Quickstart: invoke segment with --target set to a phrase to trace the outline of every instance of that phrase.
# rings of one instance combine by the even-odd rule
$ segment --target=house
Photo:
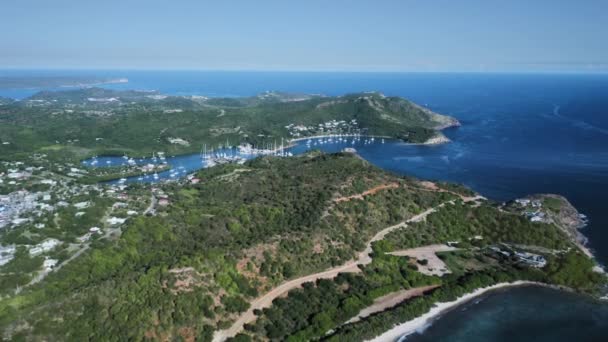
[[[158,205],[162,206],[166,206],[170,203],[168,199],[164,198],[162,198],[158,201]]]
[[[101,234],[101,229],[98,227],[93,227],[89,229],[89,233],[94,234]]]
[[[126,208],[127,206],[127,204],[123,202],[117,202],[112,205],[113,210],[114,209],[121,208]]]
[[[81,202],[73,204],[74,207],[78,209],[84,209],[90,206],[90,202],[88,201],[84,201],[86,202]]]
[[[45,259],[43,262],[43,267],[45,271],[50,271],[55,267],[58,262],[58,260],[56,259]]]
[[[107,221],[110,225],[114,225],[123,224],[126,220],[126,218],[111,217],[107,219]]]
[[[28,222],[31,220],[27,218],[16,218],[11,221],[11,223],[14,225],[19,225],[23,223]]]
[[[58,245],[62,242],[56,239],[50,238],[41,243],[37,245],[36,245],[29,249],[29,253],[31,256],[35,256],[52,250]]]
[[[76,238],[76,239],[79,243],[83,243],[87,241],[91,238],[91,233],[87,233],[82,236]]]
[[[544,267],[546,264],[546,259],[542,256],[536,254],[524,252],[515,252],[515,256],[522,262],[528,265],[533,267],[540,268]]]

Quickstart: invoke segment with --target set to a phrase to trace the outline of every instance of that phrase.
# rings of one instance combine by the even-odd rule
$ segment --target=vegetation
[[[29,338],[61,337],[73,339],[127,339],[148,336],[209,336],[209,330],[224,326],[240,312],[246,309],[249,300],[284,279],[310,273],[345,262],[355,254],[376,231],[453,197],[449,194],[418,190],[408,185],[415,180],[395,177],[350,154],[329,155],[313,153],[296,158],[259,158],[242,165],[223,165],[198,172],[201,183],[185,187],[175,184],[164,186],[165,192],[170,195],[171,205],[154,216],[132,218],[118,240],[95,240],[90,250],[41,282],[0,303],[0,325],[6,331]],[[354,195],[386,183],[398,183],[399,187],[382,190],[361,200],[339,201],[335,199]],[[67,212],[60,220],[71,218],[73,213]],[[41,309],[52,305],[56,310]]]
[[[157,208],[155,216],[135,216],[129,219],[120,237],[92,239],[86,252],[40,282],[17,293],[9,290],[30,281],[31,277],[3,276],[16,268],[38,270],[43,260],[20,248],[11,262],[3,266],[0,284],[7,288],[0,304],[0,328],[8,340],[99,340],[186,339],[211,340],[214,331],[228,327],[254,298],[288,279],[317,272],[352,260],[381,229],[400,223],[429,208],[445,205],[422,221],[393,231],[373,245],[372,261],[360,273],[340,274],[336,278],[309,283],[281,298],[276,299],[271,307],[254,313],[259,317],[233,340],[281,340],[298,341],[322,339],[355,341],[371,337],[393,325],[426,312],[435,302],[451,300],[478,287],[511,280],[526,279],[567,286],[586,293],[595,293],[605,278],[592,271],[593,261],[581,254],[556,225],[543,223],[532,223],[523,216],[505,212],[490,203],[463,203],[458,194],[471,195],[468,191],[452,185],[426,186],[414,179],[399,177],[383,171],[349,153],[327,154],[313,152],[293,158],[260,157],[242,165],[228,164],[202,170],[197,174],[198,184],[171,183],[157,186],[168,196],[169,206]],[[74,207],[66,207],[47,219],[43,232],[68,241],[84,233],[91,223],[103,217],[111,203],[106,197],[92,191],[73,200],[91,202],[86,215],[78,219]],[[417,263],[406,257],[391,256],[385,252],[447,241],[460,241],[461,252],[440,254],[452,273],[443,277],[427,276],[417,271]],[[541,270],[493,256],[484,247],[504,243],[542,248],[548,264]],[[349,324],[344,323],[379,297],[399,291],[429,285],[438,287],[388,310]],[[30,226],[26,225],[3,237],[3,242],[40,242]],[[149,194],[139,184],[124,190],[141,197]],[[67,255],[59,249],[53,257],[62,261]]]
[[[539,246],[551,249],[563,249],[573,246],[563,231],[551,224],[530,222],[525,216],[504,212],[486,203],[475,206],[458,201],[451,205],[447,205],[436,212],[428,216],[426,221],[413,224],[411,229],[398,230],[390,234],[386,239],[391,243],[382,245],[385,251],[453,241],[459,242],[459,246],[464,247],[472,245],[483,246],[490,244],[505,243]]]
[[[122,155],[149,156],[152,152],[163,151],[170,155],[184,153],[198,152],[203,144],[212,147],[220,144],[248,142],[260,146],[299,136],[329,133],[357,133],[397,137],[413,142],[423,142],[436,134],[436,128],[455,123],[454,119],[433,113],[401,98],[384,96],[376,93],[354,94],[341,97],[330,97],[268,93],[249,98],[211,99],[187,97],[163,96],[157,93],[90,88],[78,90],[57,92],[42,92],[22,101],[0,104],[0,159],[24,158],[28,153],[39,152],[61,161],[72,161],[95,155]],[[333,120],[344,121],[344,125],[331,129],[318,126]],[[297,133],[288,129],[289,125],[311,128]],[[172,138],[183,138],[182,144],[171,143]]]
[[[594,292],[606,283],[605,276],[591,270],[593,262],[579,251],[572,251],[557,258],[552,258],[544,269],[522,268],[504,264],[487,267],[480,270],[454,274],[442,278],[442,286],[435,289],[424,295],[410,299],[393,308],[371,316],[358,322],[338,327],[330,336],[322,336],[322,340],[335,341],[358,341],[372,338],[381,334],[398,324],[415,318],[429,311],[435,303],[452,301],[463,295],[481,287],[485,287],[504,282],[510,282],[518,280],[527,280],[564,286],[585,292]],[[482,257],[480,255],[470,254],[465,259],[469,260]]]
[[[334,280],[318,280],[316,284],[308,283],[304,284],[303,288],[291,291],[288,297],[275,299],[272,307],[263,310],[255,324],[246,327],[251,334],[275,340],[300,341],[314,340],[324,336],[327,331],[341,325],[346,321],[354,316],[362,309],[372,304],[373,300],[386,294],[400,290],[426,285],[439,284],[440,279],[422,275],[414,270],[406,258],[397,257],[386,255],[381,255],[373,259],[373,263],[365,267],[362,274],[341,274]]]
[[[335,341],[354,341],[368,339],[380,334],[396,324],[416,317],[428,311],[434,303],[451,301],[472,290],[502,282],[528,280],[563,286],[587,293],[596,293],[606,280],[604,275],[592,271],[594,262],[573,246],[559,227],[547,224],[532,224],[525,218],[502,212],[497,208],[489,205],[476,206],[458,201],[453,205],[449,205],[428,216],[427,221],[412,224],[407,228],[396,230],[374,245],[373,263],[364,269],[362,275],[342,274],[333,280],[322,280],[291,292],[288,297],[276,299],[272,307],[259,312],[257,323],[247,326],[248,334],[262,339],[300,341],[320,339]],[[393,250],[456,240],[464,241],[459,247],[473,247],[454,252],[446,252],[441,254],[452,273],[442,278],[422,276],[408,258],[391,256],[385,253]],[[502,242],[552,248],[572,248],[564,252],[547,253],[547,266],[541,269],[532,268],[515,261],[488,253],[481,247]],[[356,323],[343,324],[372,303],[374,299],[388,293],[429,284],[442,285],[422,296],[410,299],[395,308],[376,314]],[[478,234],[484,234],[483,240],[468,239]],[[426,264],[429,260],[423,259],[416,263]]]

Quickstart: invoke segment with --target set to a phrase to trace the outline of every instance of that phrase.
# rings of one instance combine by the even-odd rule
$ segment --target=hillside
[[[62,158],[78,159],[85,156],[108,154],[148,155],[152,152],[164,151],[170,154],[198,152],[204,144],[211,146],[246,143],[261,146],[295,138],[324,134],[364,134],[400,138],[407,142],[420,143],[441,135],[440,129],[459,124],[455,119],[434,113],[407,100],[375,93],[354,94],[337,97],[269,92],[246,98],[209,98],[194,96],[166,96],[156,92],[120,91],[96,88],[57,92],[41,92],[27,99],[0,106],[0,137],[10,144],[0,145],[0,155],[5,158],[39,151]],[[187,143],[175,145],[173,138],[179,138]]]
[[[199,184],[172,183],[160,186],[168,204],[158,207],[153,216],[132,216],[116,234],[100,237],[70,263],[51,273],[42,281],[13,293],[8,285],[0,305],[0,327],[6,339],[47,340],[121,340],[160,339],[211,340],[214,333],[232,327],[234,322],[243,321],[245,330],[231,329],[247,341],[250,336],[281,341],[292,335],[304,340],[322,337],[332,328],[337,339],[358,340],[370,333],[368,318],[341,328],[344,322],[385,295],[413,289],[422,303],[410,308],[407,301],[396,308],[414,313],[429,307],[438,299],[448,299],[469,289],[505,280],[526,279],[562,284],[593,294],[601,281],[591,270],[593,262],[575,250],[564,254],[547,252],[547,267],[541,270],[522,265],[517,259],[501,259],[486,249],[499,243],[520,243],[559,250],[574,246],[560,229],[550,224],[530,222],[513,214],[500,214],[496,207],[462,188],[399,177],[381,170],[350,154],[310,154],[289,158],[263,157],[238,165],[223,165],[199,171]],[[460,250],[444,258],[452,274],[443,278],[427,275],[411,259],[386,253],[429,243],[444,243],[447,238],[461,240]],[[319,279],[315,282],[285,289],[290,291],[262,310],[253,310],[253,321],[246,315],[252,302],[290,279]],[[125,197],[145,197],[144,188],[126,188]],[[65,244],[52,255],[70,255],[71,247]],[[400,318],[388,310],[386,323]],[[468,242],[481,232],[483,239]],[[476,222],[469,230],[463,222]],[[115,207],[108,199],[104,206]],[[27,256],[19,262],[27,265]]]
[[[3,328],[25,319],[35,329],[23,333],[40,336],[94,336],[142,336],[147,329],[163,329],[154,327],[154,321],[159,318],[169,330],[165,333],[176,334],[179,326],[197,323],[197,330],[229,319],[247,299],[285,279],[335,265],[351,258],[374,232],[384,226],[412,215],[448,196],[411,190],[405,186],[413,181],[390,175],[351,155],[312,155],[295,158],[259,158],[242,166],[230,165],[203,170],[199,174],[201,185],[183,187],[175,184],[165,186],[172,204],[156,216],[133,218],[118,241],[102,240],[89,252],[11,300],[3,301],[0,313]],[[334,198],[348,196],[382,184],[394,182],[403,186],[379,192],[370,202],[334,202]],[[65,323],[49,327],[44,323],[62,317]],[[50,305],[56,310],[39,310]],[[195,313],[206,312],[203,317]]]

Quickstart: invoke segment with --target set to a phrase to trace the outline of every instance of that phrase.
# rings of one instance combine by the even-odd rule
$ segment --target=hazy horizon
[[[81,72],[186,72],[225,73],[314,73],[375,74],[460,74],[515,75],[598,75],[608,75],[608,69],[594,70],[486,70],[482,71],[470,70],[420,71],[396,70],[351,70],[295,69],[286,69],[282,70],[274,69],[216,69],[194,68],[131,68],[127,67],[121,68],[100,68],[84,67],[80,68],[24,67],[0,67],[0,77],[9,77],[12,76],[4,73],[35,72],[48,73],[46,74],[32,74],[33,77],[49,77],[70,76],[62,72],[76,73],[80,73],[73,76],[97,76],[93,74],[88,75]],[[17,76],[24,76],[22,73]]]
[[[608,33],[608,3],[594,0],[577,3],[546,1],[513,1],[496,3],[482,0],[424,2],[420,1],[338,1],[327,3],[320,1],[296,2],[274,1],[214,3],[186,0],[170,3],[155,0],[122,2],[114,0],[97,3],[68,0],[47,1],[24,0],[4,4],[0,30],[11,33],[0,36],[3,52],[0,56],[0,69],[129,70],[273,71],[334,72],[499,72],[602,73],[608,71],[608,46],[603,42]]]

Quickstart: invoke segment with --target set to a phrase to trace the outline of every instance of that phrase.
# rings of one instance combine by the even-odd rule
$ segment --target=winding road
[[[377,241],[382,240],[389,233],[397,229],[406,227],[410,223],[422,221],[430,214],[443,207],[447,204],[453,204],[455,200],[450,200],[427,210],[407,220],[383,229],[373,236],[367,244],[365,249],[359,253],[358,258],[350,261],[342,265],[327,270],[288,281],[273,289],[250,303],[250,308],[239,316],[232,326],[224,330],[216,331],[213,338],[213,342],[222,342],[229,338],[236,336],[243,328],[245,324],[255,321],[256,317],[254,310],[258,310],[272,306],[273,300],[285,294],[291,290],[299,287],[303,284],[309,282],[314,282],[319,279],[330,279],[335,277],[340,273],[350,273],[361,272],[359,267],[371,263],[372,244]],[[464,202],[468,202],[485,199],[483,196],[466,197],[460,196]]]

